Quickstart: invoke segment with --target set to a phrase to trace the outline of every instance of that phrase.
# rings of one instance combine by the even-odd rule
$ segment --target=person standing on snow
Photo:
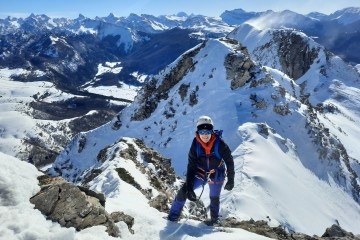
[[[234,161],[228,146],[214,130],[214,125],[212,119],[207,116],[201,116],[197,121],[197,129],[195,138],[193,140],[188,156],[188,161],[186,181],[177,194],[173,202],[168,216],[168,220],[173,221],[178,221],[183,207],[187,198],[191,201],[196,201],[198,200],[194,190],[208,183],[210,191],[210,213],[211,217],[210,221],[210,225],[219,224],[220,194],[226,175],[227,177],[227,182],[224,189],[231,191],[234,186]],[[224,162],[226,166],[225,169]]]

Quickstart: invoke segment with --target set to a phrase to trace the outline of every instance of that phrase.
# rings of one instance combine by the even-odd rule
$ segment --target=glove
[[[187,193],[187,198],[191,201],[197,201],[197,197],[194,191],[192,190],[188,190]]]
[[[234,185],[234,179],[228,179],[228,180],[224,188],[226,190],[231,191],[233,189]]]

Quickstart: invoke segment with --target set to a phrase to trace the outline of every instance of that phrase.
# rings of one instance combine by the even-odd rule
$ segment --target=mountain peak
[[[26,18],[28,19],[32,18],[36,18],[36,15],[33,13],[32,13]]]
[[[318,12],[311,12],[309,13],[305,16],[309,16],[308,17],[320,20],[324,20],[325,19],[329,16],[328,15]]]
[[[175,15],[178,17],[188,17],[188,14],[184,12],[179,12]]]
[[[299,14],[291,10],[287,9],[280,11],[280,14]]]
[[[352,23],[360,20],[360,7],[348,7],[350,8],[346,8],[337,11],[332,14],[329,15],[329,19],[332,20],[336,20],[341,23],[345,25],[350,24]]]
[[[106,19],[104,20],[110,23],[114,23],[120,18],[116,17],[113,13],[111,13],[106,17],[102,19]]]
[[[356,14],[360,14],[360,7],[347,7],[349,8],[345,8],[337,11],[334,13],[347,13]]]
[[[246,13],[248,12],[244,10],[241,8],[237,8],[239,9],[229,10],[231,11],[227,10],[224,12],[232,12],[237,14],[241,14]]]
[[[260,13],[251,12],[247,12],[240,8],[241,9],[235,9],[230,11],[228,10],[221,14],[220,17],[223,21],[230,25],[239,25],[252,18],[260,15]]]
[[[85,20],[86,18],[83,14],[79,14],[77,19],[75,20]]]

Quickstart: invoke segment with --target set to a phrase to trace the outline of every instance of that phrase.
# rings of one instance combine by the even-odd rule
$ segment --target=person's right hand
[[[192,190],[188,190],[187,194],[187,198],[191,201],[197,201],[197,197],[194,191]]]

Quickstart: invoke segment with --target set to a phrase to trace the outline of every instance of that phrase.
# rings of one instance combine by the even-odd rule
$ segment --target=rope
[[[169,239],[171,237],[177,233],[184,225],[189,219],[195,209],[195,206],[190,212],[187,217],[185,221],[172,233],[165,238],[165,240]],[[205,180],[203,185],[202,183],[202,189],[201,193],[195,202],[196,205],[197,203],[200,199],[204,191],[204,187],[206,182]]]

